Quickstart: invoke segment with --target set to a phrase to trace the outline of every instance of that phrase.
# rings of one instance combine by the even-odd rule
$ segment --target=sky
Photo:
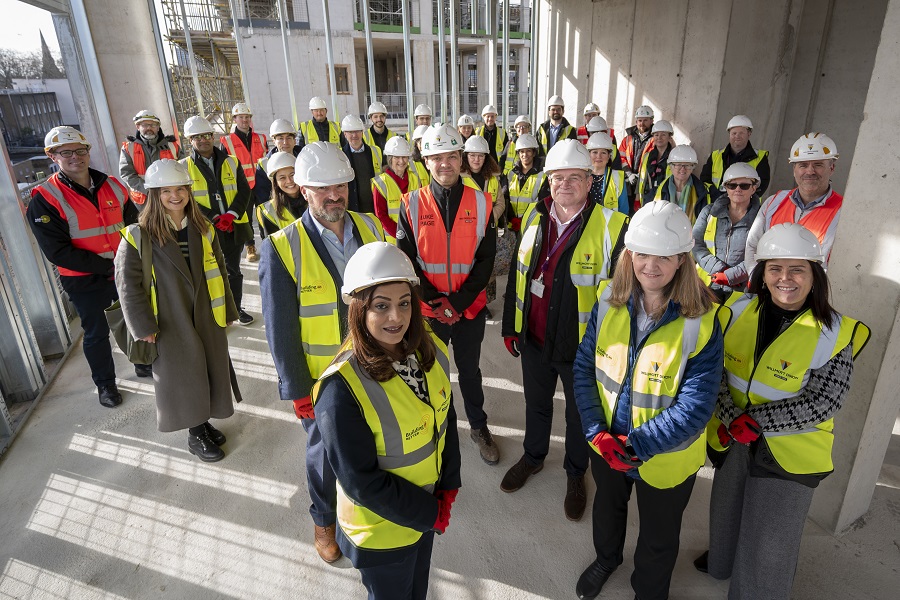
[[[18,0],[0,0],[0,12],[3,16],[4,22],[14,24],[0,38],[0,48],[8,48],[21,51],[40,51],[40,33],[42,30],[47,43],[51,51],[58,54],[59,49],[52,20],[51,14],[47,11],[39,9]]]

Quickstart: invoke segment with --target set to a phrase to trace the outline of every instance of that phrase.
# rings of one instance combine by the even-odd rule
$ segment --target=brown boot
[[[500,484],[501,490],[508,493],[514,492],[522,488],[529,477],[541,471],[544,464],[532,466],[526,462],[524,455],[515,465],[508,470]]]
[[[322,560],[329,564],[334,562],[341,558],[342,554],[335,539],[335,524],[324,527],[315,525],[315,547],[317,552]]]
[[[254,243],[250,245],[247,247],[246,254],[248,262],[254,263],[258,262],[260,258]]]
[[[582,517],[584,513],[586,505],[586,491],[585,487],[584,476],[583,475],[576,477],[568,477],[567,490],[564,502],[564,511],[567,519],[571,521],[579,521]]]
[[[472,429],[469,435],[478,447],[482,460],[489,465],[496,465],[499,461],[499,449],[493,440],[491,433],[486,424],[483,428],[477,429]]]

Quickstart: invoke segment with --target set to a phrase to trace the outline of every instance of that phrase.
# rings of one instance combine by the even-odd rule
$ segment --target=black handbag
[[[116,343],[131,363],[148,365],[153,363],[158,356],[157,344],[135,339],[128,330],[119,299],[117,299],[110,307],[104,310],[107,321]],[[142,271],[143,275],[142,286],[149,300],[152,275],[152,250],[149,236],[142,231],[140,246],[139,250],[142,262]]]

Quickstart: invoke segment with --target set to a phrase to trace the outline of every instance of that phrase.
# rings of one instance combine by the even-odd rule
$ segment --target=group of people
[[[154,377],[159,431],[188,431],[188,449],[204,462],[222,460],[225,435],[208,421],[228,417],[241,397],[229,356],[226,327],[254,320],[241,309],[241,255],[258,262],[262,314],[282,400],[288,400],[307,434],[305,462],[316,551],[329,564],[347,555],[372,598],[425,598],[435,534],[445,533],[463,480],[448,351],[451,346],[470,437],[486,465],[499,465],[501,454],[490,430],[479,358],[504,253],[509,264],[500,330],[507,351],[521,361],[525,422],[522,454],[499,480],[503,492],[515,493],[542,470],[548,455],[556,386],[561,381],[565,398],[564,515],[578,522],[588,506],[585,479],[589,467],[596,486],[591,515],[596,556],[575,584],[579,598],[595,598],[623,560],[629,497],[636,488],[640,528],[631,582],[638,599],[666,599],[678,551],[681,522],[699,468],[709,456],[715,469],[708,550],[694,564],[715,578],[731,578],[729,597],[789,598],[812,491],[832,468],[833,418],[848,391],[853,362],[870,335],[866,326],[832,309],[826,269],[843,198],[829,185],[837,156],[833,141],[822,133],[801,136],[789,156],[797,186],[759,201],[769,179],[767,153],[750,147],[751,122],[741,115],[729,122],[729,145],[712,153],[698,179],[696,151],[672,142],[673,126],[640,106],[620,145],[594,103],[586,106],[582,128],[566,122],[562,98],[553,96],[535,136],[528,117],[517,117],[513,137],[497,126],[494,106],[482,110],[483,127],[461,117],[457,127],[432,123],[429,106],[415,107],[416,129],[405,137],[387,129],[385,105],[371,104],[368,128],[356,115],[329,122],[323,99],[310,100],[311,119],[298,128],[279,118],[269,128],[275,147],[253,130],[249,106],[233,107],[234,129],[215,146],[212,124],[196,115],[183,124],[192,151],[185,158],[176,140],[159,132],[159,118],[144,110],[134,117],[137,130],[122,146],[121,174],[127,186],[89,167],[90,143],[74,128],[56,127],[45,138],[46,153],[61,169],[34,190],[27,212],[39,245],[54,265],[82,320],[84,348],[103,406],[120,404],[103,310],[118,297],[132,337],[158,345],[159,358],[135,371]],[[254,213],[263,239],[257,250],[249,218]]]

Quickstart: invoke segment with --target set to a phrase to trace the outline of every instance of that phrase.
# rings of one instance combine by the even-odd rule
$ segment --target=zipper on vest
[[[452,277],[453,258],[451,254],[451,241],[452,223],[450,223],[450,209],[449,205],[450,199],[448,194],[445,210],[446,215],[445,222],[445,227],[447,242],[447,267],[448,289],[448,295],[453,292]],[[448,223],[451,227],[447,230]]]

